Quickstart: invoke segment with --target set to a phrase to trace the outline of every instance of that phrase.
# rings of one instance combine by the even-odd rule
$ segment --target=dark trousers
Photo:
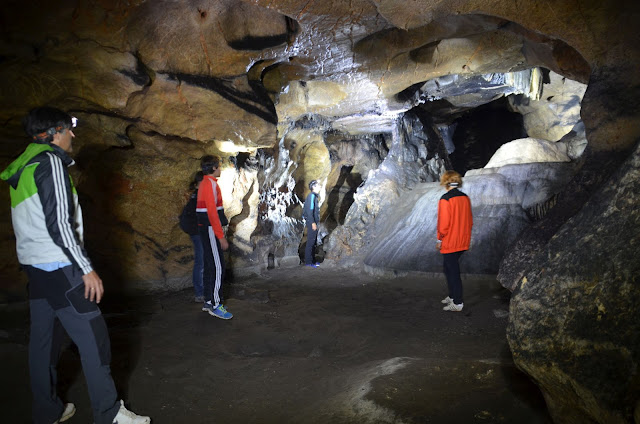
[[[34,423],[50,424],[59,419],[65,407],[56,392],[57,378],[57,366],[65,330],[78,348],[93,410],[95,424],[111,424],[120,407],[110,369],[111,354],[109,337],[106,324],[100,310],[95,303],[84,298],[84,285],[81,271],[71,266],[49,272],[29,266],[25,266],[29,281],[30,329],[29,354],[29,363],[31,387],[33,396],[32,417]]]
[[[307,227],[307,238],[305,252],[305,264],[307,265],[315,263],[315,250],[318,231],[313,229],[310,223]]]
[[[221,289],[225,268],[224,258],[220,243],[216,237],[211,226],[199,226],[200,236],[203,248],[204,265],[203,280],[203,293],[205,302],[211,301],[215,308],[223,302]]]
[[[449,296],[455,304],[463,304],[463,291],[461,278],[460,274],[459,259],[464,252],[464,251],[443,254],[443,265],[444,271],[447,281]]]

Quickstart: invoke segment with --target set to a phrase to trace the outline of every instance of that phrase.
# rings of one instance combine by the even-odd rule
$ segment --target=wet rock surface
[[[113,355],[112,371],[120,394],[133,411],[150,415],[154,423],[207,422],[313,423],[422,423],[521,422],[529,424],[550,424],[538,389],[513,366],[504,336],[507,318],[495,312],[507,312],[509,293],[492,279],[465,279],[465,310],[461,313],[442,312],[440,300],[445,292],[444,281],[417,274],[403,279],[383,280],[323,268],[298,268],[265,273],[262,277],[233,282],[227,306],[235,315],[231,321],[218,320],[201,311],[189,291],[140,297],[122,297],[108,290],[102,308],[110,330]],[[0,350],[7,380],[15,383],[3,386],[1,400],[11,422],[28,422],[30,397],[26,370],[27,348],[26,308],[17,306],[0,310],[6,337],[0,337]],[[76,349],[69,345],[63,352],[59,368],[60,394],[77,405],[76,422],[91,422],[90,407]]]

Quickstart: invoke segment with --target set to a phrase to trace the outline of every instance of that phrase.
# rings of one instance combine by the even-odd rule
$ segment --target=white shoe
[[[456,303],[451,302],[443,308],[443,310],[448,311],[453,311],[457,312],[462,311],[463,307],[463,303],[459,304],[454,304]]]
[[[440,301],[442,302],[440,303],[446,304],[453,303],[453,299],[448,296]]]
[[[72,403],[65,403],[65,408],[60,418],[53,423],[54,424],[58,424],[63,422],[67,420],[73,416],[75,414],[76,410],[75,405]]]
[[[126,409],[122,400],[120,401],[121,405],[119,411],[114,419],[113,424],[149,424],[151,421],[150,417],[146,416],[140,416]]]

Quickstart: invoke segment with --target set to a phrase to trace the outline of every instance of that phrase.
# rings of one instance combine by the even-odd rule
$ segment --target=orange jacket
[[[196,211],[198,219],[198,226],[211,226],[217,239],[224,238],[224,233],[218,213],[218,209],[223,209],[222,195],[219,187],[217,183],[217,179],[209,175],[205,175],[199,186],[197,197]]]
[[[461,251],[468,250],[470,245],[473,222],[471,204],[468,196],[456,188],[453,188],[443,195],[439,201],[438,208],[437,238],[442,241],[440,252],[443,254]]]

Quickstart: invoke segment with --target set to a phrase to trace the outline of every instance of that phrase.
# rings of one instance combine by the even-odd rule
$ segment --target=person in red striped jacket
[[[458,189],[462,186],[462,176],[455,171],[450,170],[441,175],[440,185],[446,188],[447,192],[440,198],[438,206],[437,235],[437,242],[436,247],[443,256],[443,265],[448,287],[448,296],[441,301],[446,305],[442,308],[446,311],[463,311],[463,291],[460,273],[459,260],[461,256],[470,246],[473,221],[471,204],[468,196]]]
[[[222,292],[221,287],[224,276],[225,266],[223,251],[228,249],[229,245],[222,226],[227,224],[224,212],[222,197],[217,178],[221,176],[220,157],[208,155],[201,158],[201,166],[204,176],[198,190],[196,210],[199,231],[204,253],[204,271],[203,275],[204,303],[202,310],[215,317],[223,319],[230,319],[234,316],[227,311],[222,302]]]

